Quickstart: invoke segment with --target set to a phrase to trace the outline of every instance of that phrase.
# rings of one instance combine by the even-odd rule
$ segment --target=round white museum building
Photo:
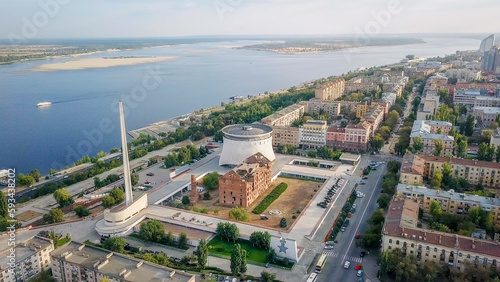
[[[272,133],[273,129],[269,126],[261,124],[236,124],[227,126],[222,129],[223,135],[223,147],[219,162],[219,165],[238,165],[251,156],[259,152],[272,162],[275,158],[272,146]]]

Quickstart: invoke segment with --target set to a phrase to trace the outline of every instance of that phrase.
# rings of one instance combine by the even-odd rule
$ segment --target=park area
[[[287,230],[299,216],[302,211],[303,211],[319,189],[324,184],[321,182],[291,178],[278,177],[264,193],[258,197],[250,207],[246,209],[250,218],[250,223],[269,228],[280,228],[280,220],[286,217],[287,225]],[[191,210],[205,213],[226,219],[230,219],[229,213],[232,207],[220,206],[218,202],[219,198],[218,189],[210,191],[211,200],[203,200],[196,204]],[[260,214],[255,214],[251,212],[281,183],[285,183],[288,185],[287,189],[261,213],[267,217],[266,221],[261,218]],[[272,215],[268,212],[272,210],[277,210],[281,214]]]
[[[220,237],[216,236],[208,243],[208,254],[215,256],[229,259],[233,250],[235,245],[238,244],[245,250],[247,251],[247,262],[252,264],[261,265],[268,263],[268,250],[260,249],[253,246],[250,242],[246,240],[238,239],[235,243],[222,240]],[[275,265],[283,267],[290,269],[293,267],[293,263],[288,261],[285,263],[280,259],[275,259],[274,264]]]

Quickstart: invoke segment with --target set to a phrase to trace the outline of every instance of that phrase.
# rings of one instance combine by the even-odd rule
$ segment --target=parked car
[[[344,227],[342,227],[341,230],[341,232],[345,232],[346,228]]]
[[[348,262],[347,260],[344,264],[344,268],[347,269],[349,268],[350,264],[349,260]]]
[[[356,275],[358,276],[356,277],[360,277],[363,276],[363,270],[358,270]]]
[[[355,239],[359,239],[360,238],[360,234],[358,232],[355,236]]]
[[[150,172],[145,175],[149,176],[154,176],[154,173]]]

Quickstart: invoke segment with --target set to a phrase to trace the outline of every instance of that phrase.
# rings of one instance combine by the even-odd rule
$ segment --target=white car
[[[352,208],[356,208],[357,206],[358,205],[354,204],[353,203]]]
[[[341,232],[345,232],[346,228],[344,227],[342,227],[341,230]]]
[[[359,277],[363,276],[363,271],[362,270],[358,270],[357,273],[357,277]]]
[[[347,260],[344,264],[344,268],[347,269],[350,267],[350,262],[348,261]]]

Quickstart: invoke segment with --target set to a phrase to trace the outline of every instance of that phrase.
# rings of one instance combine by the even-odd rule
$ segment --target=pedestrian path
[[[362,263],[363,259],[360,257],[350,256],[346,256],[346,260],[351,262]],[[338,252],[334,251],[324,251],[323,253],[327,255],[329,257],[337,258],[341,256]]]

